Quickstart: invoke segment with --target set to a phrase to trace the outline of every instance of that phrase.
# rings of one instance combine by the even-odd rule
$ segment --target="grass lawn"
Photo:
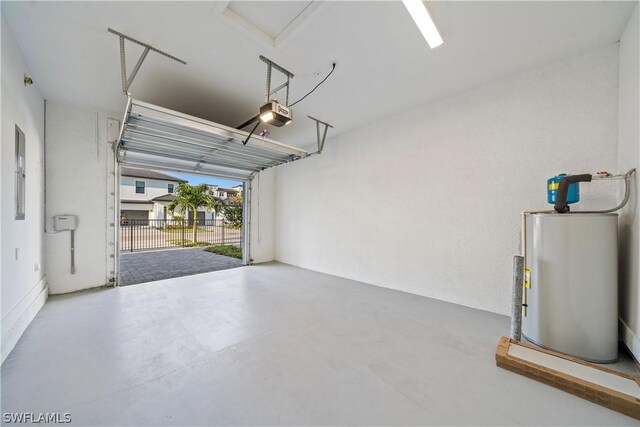
[[[206,247],[205,251],[215,253],[221,255],[242,259],[242,250],[240,247],[231,245],[219,245],[215,246]]]
[[[184,242],[180,239],[168,239],[168,242],[174,245],[185,247],[201,247],[208,246],[211,244],[208,242],[198,241],[194,243],[192,240],[185,240]]]

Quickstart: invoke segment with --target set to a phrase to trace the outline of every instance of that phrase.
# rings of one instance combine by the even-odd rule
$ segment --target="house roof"
[[[219,191],[224,191],[230,193],[238,193],[238,190],[227,188],[220,188],[222,187],[216,189]]]
[[[155,179],[168,181],[181,182],[187,182],[186,180],[172,176],[167,174],[152,170],[141,169],[126,167],[121,167],[121,175],[124,176],[135,177],[140,178]]]
[[[124,199],[119,201],[122,203],[129,203],[142,204],[146,204],[153,203],[149,200],[140,200],[128,199]]]
[[[155,202],[158,201],[165,201],[169,202],[174,200],[175,198],[176,197],[172,194],[164,194],[166,195],[159,196],[152,199],[150,200]]]

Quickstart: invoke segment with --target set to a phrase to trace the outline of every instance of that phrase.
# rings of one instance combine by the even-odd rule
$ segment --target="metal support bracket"
[[[110,28],[108,28],[108,32],[115,34],[119,37],[121,67],[122,89],[125,94],[127,94],[133,81],[140,69],[150,50],[153,51],[180,63],[186,65],[186,62],[178,58],[133,38]],[[125,40],[129,41],[144,47],[144,50],[135,65],[129,76],[127,78],[125,51]]]
[[[286,96],[285,105],[288,106],[289,102],[289,91],[290,81],[294,76],[294,74],[267,58],[261,55],[260,55],[259,59],[267,64],[266,88],[265,97],[265,102],[269,102],[271,96],[281,89],[286,88]],[[272,68],[280,72],[285,75],[287,79],[285,83],[272,90],[271,86]]]
[[[319,154],[322,153],[324,146],[328,128],[333,128],[333,126],[327,123],[315,118],[311,116],[306,116],[316,122],[317,143],[318,149],[317,153]],[[321,132],[320,127],[321,124],[325,126],[321,137]]]

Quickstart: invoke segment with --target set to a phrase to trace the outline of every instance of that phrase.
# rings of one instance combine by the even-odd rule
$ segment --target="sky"
[[[178,173],[167,171],[165,171],[166,174],[187,180],[190,185],[196,185],[201,183],[214,184],[224,188],[230,188],[237,185],[242,185],[242,182],[238,181],[228,180],[211,177],[207,176]]]

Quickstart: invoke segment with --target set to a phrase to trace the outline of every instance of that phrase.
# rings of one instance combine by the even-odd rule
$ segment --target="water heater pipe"
[[[75,232],[72,228],[70,231],[71,246],[70,251],[70,257],[71,261],[70,272],[71,274],[75,274],[75,236],[74,234]]]
[[[510,334],[511,339],[518,341],[521,341],[522,307],[524,285],[524,257],[516,255],[513,262],[513,276],[512,299],[511,333]]]
[[[592,182],[592,174],[582,174],[580,175],[570,175],[565,177],[560,181],[557,192],[554,208],[556,212],[561,213],[569,213],[569,207],[567,203],[567,197],[570,184],[584,182]]]
[[[625,183],[625,194],[622,201],[618,205],[614,207],[609,209],[588,211],[579,211],[574,213],[611,213],[619,210],[623,208],[628,202],[630,198],[631,188],[631,177],[635,174],[636,170],[635,168],[631,168],[626,174],[620,175],[600,176],[596,175],[592,176],[592,181],[603,180],[609,180],[624,179]]]

